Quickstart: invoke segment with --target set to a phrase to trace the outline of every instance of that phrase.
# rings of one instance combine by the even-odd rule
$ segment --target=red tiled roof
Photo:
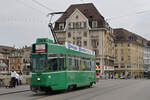
[[[147,40],[140,36],[125,29],[121,28],[116,28],[118,29],[114,29],[115,41],[115,42],[120,41],[132,41],[137,42],[137,40],[141,40],[143,43],[145,41],[146,43]],[[140,42],[140,44],[141,44],[141,43]]]
[[[72,5],[67,9],[63,15],[64,16],[62,16],[56,21],[59,22],[65,22],[66,18],[70,16],[75,10],[76,9],[80,10],[87,18],[90,18],[92,15],[93,19],[98,19],[103,18],[104,20],[104,18],[98,11],[93,4],[94,3],[87,3],[85,4],[76,4]]]
[[[82,13],[86,16],[84,17],[86,17],[90,20],[94,20],[98,21],[98,25],[99,27],[103,27],[105,23],[104,17],[102,16],[93,4],[94,3],[86,3],[84,4],[74,4],[70,6],[69,7],[65,12],[56,22],[57,23],[65,22],[68,17],[76,10],[74,9],[77,9]]]
[[[114,29],[115,41],[128,41],[128,37],[130,33],[131,34],[131,32],[129,32],[129,31],[122,28],[117,28],[119,29]]]

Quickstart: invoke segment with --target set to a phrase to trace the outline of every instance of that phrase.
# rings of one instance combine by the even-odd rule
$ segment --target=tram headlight
[[[37,78],[38,81],[40,81],[40,78]]]
[[[49,74],[48,78],[51,79],[51,76]]]

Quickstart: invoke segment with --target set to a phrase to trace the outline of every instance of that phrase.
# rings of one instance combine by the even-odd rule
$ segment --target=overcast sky
[[[41,37],[47,37],[52,38],[48,27],[47,26],[49,19],[46,15],[51,12],[58,11],[65,11],[71,4],[88,3],[93,3],[106,20],[110,25],[113,28],[124,28],[130,31],[142,36],[147,39],[150,40],[150,35],[149,31],[150,27],[150,0],[0,0],[0,45],[15,46],[19,48],[23,47],[24,45],[28,45],[28,46],[35,42],[36,38]],[[59,16],[55,16],[54,20]],[[42,7],[44,5],[47,7]],[[42,4],[41,6],[39,5]]]

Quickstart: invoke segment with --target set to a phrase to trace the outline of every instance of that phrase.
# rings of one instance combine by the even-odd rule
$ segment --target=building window
[[[121,54],[123,54],[124,53],[122,48],[121,50]]]
[[[131,68],[131,65],[127,65],[127,68]]]
[[[80,17],[77,15],[76,18],[77,19]]]
[[[125,68],[125,66],[123,65],[121,65],[121,68]]]
[[[74,23],[73,21],[73,29],[75,29],[76,25],[75,21]]]
[[[98,24],[97,21],[92,21],[92,28],[97,28]]]
[[[86,22],[84,22],[84,28],[88,27],[87,26]]]
[[[118,57],[117,55],[115,60],[118,61]]]
[[[117,55],[118,50],[115,50],[115,55]]]
[[[87,32],[84,32],[84,37],[87,37]]]
[[[63,30],[64,28],[64,23],[60,23],[62,24],[59,24],[59,30]]]
[[[130,61],[130,56],[128,56],[128,61]]]
[[[87,46],[87,41],[84,41],[84,46]]]
[[[79,29],[80,27],[79,22],[76,22],[76,24],[75,28]]]
[[[123,47],[123,43],[121,43],[121,47]]]
[[[97,40],[92,40],[92,43],[91,43],[93,47],[95,47],[96,48],[99,44]]]
[[[70,23],[70,28],[73,28],[73,23]]]
[[[115,47],[117,47],[117,44],[115,44]]]
[[[118,68],[118,66],[114,66],[114,68]]]
[[[97,50],[93,50],[95,51],[95,55],[98,56],[99,55],[99,51]]]
[[[81,43],[82,45],[81,41],[77,41],[77,45],[80,46],[82,46]]]
[[[125,58],[121,57],[121,61],[124,61],[124,59]]]
[[[79,23],[79,28],[82,28],[82,25],[81,27],[82,23],[81,22],[77,22]]]
[[[130,49],[128,49],[128,53],[130,56]]]
[[[69,39],[71,37],[71,33],[69,31],[68,36]]]
[[[69,29],[72,28],[71,25],[71,23],[68,23],[68,27]]]
[[[128,47],[130,47],[130,43],[128,43]]]

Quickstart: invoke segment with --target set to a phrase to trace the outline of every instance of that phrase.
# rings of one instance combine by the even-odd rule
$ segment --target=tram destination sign
[[[38,53],[42,53],[46,52],[46,45],[44,44],[36,44],[35,47],[35,52]]]
[[[70,43],[66,42],[65,44],[66,48],[76,51],[82,52],[85,53],[92,55],[95,55],[95,51],[83,48],[79,46],[74,45]]]

